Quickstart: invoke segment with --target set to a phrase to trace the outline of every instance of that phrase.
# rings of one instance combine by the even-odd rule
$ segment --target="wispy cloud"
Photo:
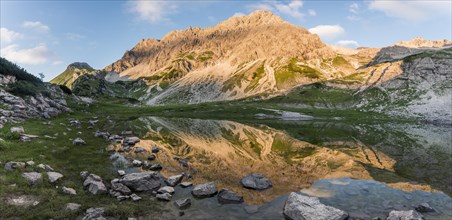
[[[49,50],[46,45],[39,45],[33,48],[25,49],[19,49],[19,45],[13,44],[1,49],[1,56],[11,61],[22,64],[29,64],[34,65],[46,63],[52,55],[53,53],[49,51]]]
[[[51,29],[46,25],[45,25],[39,21],[24,21],[23,23],[23,27],[36,30],[42,32],[47,32]]]
[[[354,13],[352,14],[357,14],[359,12],[360,8],[359,4],[355,2],[349,5],[349,12]]]
[[[344,47],[355,48],[359,47],[359,43],[357,41],[351,40],[339,40],[341,41],[337,41],[336,44],[337,45]]]
[[[129,1],[128,3],[130,12],[137,13],[140,20],[146,21],[150,23],[155,23],[163,21],[169,21],[169,15],[173,14],[177,12],[177,6],[175,2],[171,1],[152,1],[139,0],[135,1]]]
[[[67,39],[75,41],[85,39],[86,37],[86,36],[75,33],[66,33],[66,37]]]
[[[23,37],[23,35],[17,32],[10,30],[6,29],[8,28],[0,28],[0,41],[3,43],[8,44],[14,41]]]
[[[316,16],[317,14],[315,10],[311,9],[308,10],[308,15],[311,16]]]
[[[309,32],[316,34],[321,38],[325,40],[325,39],[328,40],[334,39],[344,34],[345,32],[345,30],[339,25],[320,25],[309,29]]]
[[[452,1],[413,1],[393,0],[389,1],[373,0],[369,3],[368,7],[370,10],[381,11],[389,17],[396,18],[412,22],[424,21],[436,16],[441,15],[450,18],[452,11]]]
[[[247,8],[253,11],[256,10],[264,10],[276,12],[285,15],[300,19],[302,19],[305,15],[305,14],[301,12],[301,10],[303,6],[303,2],[300,0],[293,0],[287,3],[281,1],[277,1],[276,0],[272,1],[266,1],[262,3],[259,3],[248,5]]]

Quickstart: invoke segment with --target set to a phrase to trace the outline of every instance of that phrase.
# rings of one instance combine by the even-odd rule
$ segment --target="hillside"
[[[92,74],[95,70],[89,64],[82,62],[76,62],[71,64],[66,68],[67,69],[49,82],[53,84],[63,85],[68,86],[66,87],[71,88],[73,83],[76,79],[82,75],[88,74]]]

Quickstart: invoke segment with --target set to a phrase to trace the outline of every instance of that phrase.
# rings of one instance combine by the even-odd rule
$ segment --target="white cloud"
[[[74,33],[66,33],[66,38],[70,40],[75,40],[73,41],[81,40],[86,38],[86,36]]]
[[[411,1],[393,0],[389,1],[373,0],[368,5],[369,9],[384,12],[387,16],[409,21],[419,21],[426,20],[432,17],[440,15],[445,16],[449,19],[452,13],[452,1]]]
[[[349,6],[349,12],[356,14],[359,12],[360,6],[355,2],[353,3]]]
[[[156,23],[162,21],[167,21],[169,20],[168,16],[177,12],[177,6],[174,2],[170,1],[154,1],[138,0],[136,1],[129,1],[130,11],[134,13],[138,13],[139,19],[152,23]]]
[[[14,62],[22,64],[29,64],[34,65],[46,63],[48,60],[52,55],[52,54],[45,45],[39,45],[33,48],[27,49],[20,49],[19,50],[18,45],[14,44],[1,49],[1,56],[13,62]]]
[[[318,35],[320,38],[329,40],[332,39],[336,38],[344,34],[345,32],[345,30],[339,25],[320,25],[313,28],[310,28],[309,31],[310,32]]]
[[[1,29],[0,27],[0,41],[3,43],[7,44],[12,42],[23,37],[23,35],[19,33],[7,29],[2,27]]]
[[[316,16],[317,15],[315,10],[311,9],[308,10],[308,15],[311,16]]]
[[[353,21],[357,21],[361,20],[361,17],[359,17],[354,15],[350,15],[346,17],[348,20]]]
[[[38,21],[24,21],[23,23],[23,27],[32,29],[43,32],[47,32],[51,29],[46,25]]]
[[[351,40],[339,40],[341,41],[337,41],[336,44],[343,47],[355,48],[359,47],[359,45],[357,41]]]
[[[246,6],[252,11],[257,10],[264,10],[276,12],[296,18],[300,19],[304,17],[306,15],[300,11],[303,6],[303,2],[300,0],[293,0],[289,3],[285,3],[280,1],[272,0],[274,1],[267,1],[264,3],[259,3]]]
[[[61,61],[57,60],[57,61],[52,62],[52,65],[59,65],[63,63],[63,61]]]
[[[235,13],[234,13],[232,17],[239,17],[247,15],[241,12],[237,12]]]

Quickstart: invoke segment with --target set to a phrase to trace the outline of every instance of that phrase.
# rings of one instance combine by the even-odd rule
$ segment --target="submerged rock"
[[[398,211],[394,210],[390,212],[388,218],[387,216],[387,220],[424,220],[425,218],[419,213],[414,210],[404,211]]]
[[[202,197],[200,198],[207,197],[211,197],[215,195],[218,191],[216,186],[214,182],[207,182],[209,183],[200,184],[193,187],[192,194],[196,197]]]
[[[133,166],[139,167],[142,166],[142,162],[139,160],[133,160],[132,162]]]
[[[172,197],[172,195],[168,193],[164,193],[162,194],[157,194],[156,197],[157,199],[166,201],[170,201]]]
[[[189,187],[193,185],[191,182],[183,182],[179,184],[184,188]]]
[[[217,198],[220,203],[228,204],[231,203],[241,203],[244,201],[242,196],[241,196],[234,192],[227,189],[222,189],[218,194]]]
[[[329,206],[320,203],[319,199],[315,197],[311,197],[302,195],[292,192],[289,196],[284,206],[283,213],[287,219],[296,220],[312,219],[315,220],[343,220],[349,217],[347,213],[339,209]]]
[[[169,186],[163,186],[165,187],[160,187],[162,188],[158,189],[157,193],[162,193],[160,194],[166,193],[173,194],[175,191],[173,187]]]
[[[134,191],[151,191],[156,189],[160,187],[160,176],[158,173],[154,172],[142,172],[140,173],[132,173],[124,175],[119,181],[121,183],[125,185]]]
[[[27,180],[29,185],[32,186],[36,185],[36,184],[42,180],[42,175],[41,173],[33,172],[29,172],[27,173],[23,173],[22,176],[23,177]]]
[[[418,205],[415,209],[417,211],[422,213],[429,212],[435,212],[435,210],[427,203],[422,203]]]
[[[272,184],[270,180],[265,177],[261,174],[257,173],[253,173],[241,179],[240,183],[246,188],[258,190],[263,190],[272,187]]]
[[[179,208],[180,209],[184,209],[188,208],[191,204],[191,199],[189,198],[185,198],[183,199],[179,199],[174,202],[175,206]]]

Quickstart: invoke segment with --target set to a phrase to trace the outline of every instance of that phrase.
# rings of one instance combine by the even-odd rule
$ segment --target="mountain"
[[[89,65],[89,64],[82,62],[75,62],[67,66],[67,69],[49,82],[53,84],[64,85],[70,88],[75,80],[82,75],[89,74],[91,74],[96,70]]]
[[[191,28],[170,32],[160,40],[154,39],[143,39],[120,59],[101,70],[79,77],[72,86],[75,94],[94,97],[104,95],[116,97],[131,98],[147,105],[190,104],[215,101],[246,100],[270,100],[297,107],[334,108],[351,108],[363,111],[375,111],[399,115],[434,118],[435,122],[448,116],[444,110],[452,106],[449,101],[452,92],[447,83],[451,81],[450,64],[452,42],[448,40],[436,40],[432,41],[420,38],[400,42],[384,48],[361,48],[353,49],[327,45],[320,40],[318,36],[301,27],[289,23],[267,11],[256,11],[247,16],[233,17],[212,27],[204,28]],[[434,108],[434,113],[425,109]]]

